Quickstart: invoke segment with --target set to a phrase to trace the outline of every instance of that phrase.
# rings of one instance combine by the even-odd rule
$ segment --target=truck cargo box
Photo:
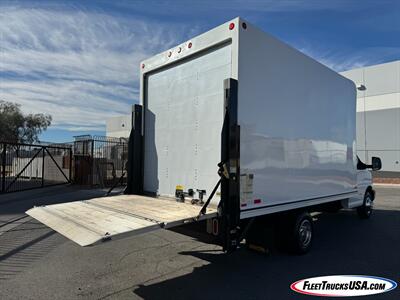
[[[138,233],[193,221],[198,212],[203,218],[219,217],[222,222],[225,248],[235,247],[240,239],[237,234],[242,228],[241,221],[262,215],[346,199],[357,196],[355,142],[356,91],[353,83],[330,69],[273,37],[261,31],[242,19],[237,18],[143,61],[140,66],[140,105],[135,106],[133,128],[130,139],[127,193],[147,195],[147,197],[131,195],[127,198],[91,200],[80,204],[71,203],[32,209],[29,214],[82,245],[93,244],[113,236]],[[210,210],[200,212],[200,206],[183,203],[167,204],[166,199],[197,197],[201,193],[210,199],[202,208]],[[175,217],[166,221],[159,218],[163,211]],[[153,207],[155,215],[145,216]],[[91,208],[99,213],[90,213]],[[84,215],[90,216],[85,222]]]
[[[242,218],[264,213],[277,210],[278,205],[287,208],[287,204],[303,202],[307,204],[351,196],[356,191],[355,142],[355,125],[356,93],[354,84],[349,80],[241,19],[237,18],[214,29],[144,61],[141,70],[141,100],[144,110],[144,191],[164,196],[174,196],[176,185],[210,191],[218,180],[217,165],[221,159],[221,134],[224,116],[224,79],[231,78],[237,80],[237,116],[240,129],[240,205]],[[219,204],[220,198],[218,192],[213,201]]]

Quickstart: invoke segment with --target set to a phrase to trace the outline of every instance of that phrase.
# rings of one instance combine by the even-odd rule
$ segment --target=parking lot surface
[[[263,255],[242,248],[232,254],[224,254],[219,246],[206,243],[200,239],[174,231],[161,230],[151,233],[106,243],[92,247],[82,248],[33,219],[24,215],[24,211],[35,205],[81,200],[104,195],[104,190],[81,190],[69,187],[58,187],[0,196],[0,299],[216,299],[298,299],[311,297],[294,293],[289,287],[292,282],[300,279],[317,276],[344,274],[361,274],[385,277],[400,282],[400,187],[376,186],[377,194],[374,214],[370,220],[360,220],[354,211],[317,215],[315,223],[315,240],[311,252],[302,256],[292,256],[282,253]],[[359,299],[400,299],[400,287],[389,293],[365,297]]]

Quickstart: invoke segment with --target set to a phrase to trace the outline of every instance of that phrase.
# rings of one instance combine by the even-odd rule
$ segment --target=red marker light
[[[188,48],[191,48],[192,47],[192,43],[191,42],[188,44]]]
[[[261,199],[255,199],[254,202],[254,204],[258,204],[261,203]]]
[[[143,70],[145,66],[144,62],[141,66],[141,67]]]
[[[235,26],[235,24],[234,23],[230,23],[229,26],[229,30],[233,30]]]

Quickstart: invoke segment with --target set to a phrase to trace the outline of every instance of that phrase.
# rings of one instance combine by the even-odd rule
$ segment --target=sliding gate
[[[71,183],[72,161],[72,148],[66,144],[58,145],[41,145],[17,143],[0,142],[1,159],[0,164],[0,193],[6,193],[50,186],[60,184]]]

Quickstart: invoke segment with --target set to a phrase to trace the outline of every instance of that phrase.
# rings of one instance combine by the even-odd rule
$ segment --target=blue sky
[[[139,90],[139,61],[153,55],[238,16],[242,17],[317,60],[338,71],[400,59],[400,1],[339,0],[225,1],[182,1],[14,1],[10,2],[3,0],[0,4],[0,99],[20,103],[24,112],[29,113],[45,112],[53,115],[53,124],[40,138],[46,141],[70,141],[74,135],[87,134],[105,134],[105,120],[109,117],[129,113],[131,105],[138,102]]]

